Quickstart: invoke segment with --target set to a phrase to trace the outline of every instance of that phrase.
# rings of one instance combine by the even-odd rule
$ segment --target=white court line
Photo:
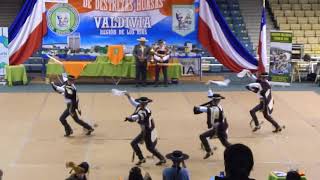
[[[38,112],[35,117],[30,124],[29,130],[26,135],[25,135],[21,141],[21,145],[20,146],[17,150],[16,154],[16,158],[13,159],[9,165],[11,167],[15,167],[17,165],[17,161],[19,160],[24,149],[27,143],[31,141],[30,140],[32,136],[32,131],[35,125],[39,120],[41,112],[43,111],[49,95],[49,93],[46,93],[46,95],[42,103],[41,104],[40,110]]]

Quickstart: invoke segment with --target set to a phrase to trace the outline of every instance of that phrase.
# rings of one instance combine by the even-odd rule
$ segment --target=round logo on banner
[[[61,3],[63,4],[57,4],[48,10],[47,15],[48,26],[51,31],[58,35],[62,36],[69,35],[76,31],[79,25],[80,21],[79,13],[78,12],[74,7],[69,4],[65,3]]]

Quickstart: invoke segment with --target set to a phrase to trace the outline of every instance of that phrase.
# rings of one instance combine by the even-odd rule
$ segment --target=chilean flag
[[[258,62],[256,58],[252,56],[249,52],[237,39],[230,29],[228,25],[224,19],[215,0],[200,0],[200,14],[198,30],[198,34],[199,40],[204,48],[205,48],[216,58],[225,66],[234,72],[239,72],[245,69],[256,71],[258,67]]]
[[[266,24],[265,7],[265,0],[263,2],[263,7],[261,21],[260,32],[258,48],[259,61],[258,66],[258,71],[259,73],[263,73],[266,72],[267,59],[267,55],[266,38]]]
[[[26,0],[21,10],[18,15],[9,29],[9,53],[10,61],[9,59],[10,64],[15,65],[20,64],[27,60],[35,51],[37,51],[41,44],[43,36],[47,33],[47,26],[45,12],[45,5],[44,0]]]

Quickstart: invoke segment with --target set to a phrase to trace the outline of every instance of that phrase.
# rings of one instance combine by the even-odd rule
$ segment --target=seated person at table
[[[224,152],[224,160],[226,177],[220,177],[216,176],[213,180],[254,180],[249,178],[251,170],[252,170],[254,163],[252,151],[251,152],[250,148],[242,144],[235,144],[226,148]]]
[[[155,69],[156,73],[155,78],[155,86],[157,87],[159,82],[159,78],[160,70],[162,69],[163,74],[164,78],[164,83],[166,87],[168,84],[167,65],[169,61],[170,55],[170,51],[163,40],[159,40],[158,43],[158,47],[155,48],[154,53],[154,58],[156,65]]]

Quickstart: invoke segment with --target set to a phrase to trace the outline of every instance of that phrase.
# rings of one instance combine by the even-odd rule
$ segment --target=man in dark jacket
[[[135,57],[136,65],[136,84],[137,88],[141,83],[143,85],[141,86],[146,86],[147,70],[147,62],[150,58],[150,52],[151,48],[145,43],[148,41],[145,37],[142,37],[136,40],[140,41],[138,45],[135,45],[133,52],[133,56]]]

